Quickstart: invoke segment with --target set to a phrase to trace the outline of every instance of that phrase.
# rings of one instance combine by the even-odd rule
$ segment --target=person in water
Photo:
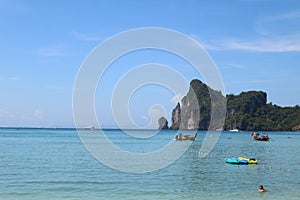
[[[258,192],[259,191],[261,193],[268,191],[264,189],[263,185],[260,185],[259,188]]]

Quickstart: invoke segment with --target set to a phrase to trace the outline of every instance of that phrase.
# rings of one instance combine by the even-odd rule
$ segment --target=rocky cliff
[[[181,101],[181,106],[178,102],[172,113],[172,124],[171,129],[195,129],[206,130],[210,128],[212,129],[223,128],[219,126],[222,124],[222,117],[218,120],[216,116],[222,116],[221,114],[217,113],[211,113],[213,107],[213,111],[218,110],[217,108],[220,107],[220,102],[225,101],[225,99],[220,92],[213,90],[199,80],[191,81],[189,90],[186,96],[183,97]],[[216,123],[211,126],[210,122],[212,117],[214,117]],[[225,108],[225,105],[222,106]]]
[[[172,124],[170,128],[172,129],[176,129],[176,130],[180,128],[181,116],[181,112],[180,103],[177,103],[176,107],[173,109],[172,114]]]
[[[169,129],[168,124],[168,122],[166,118],[165,117],[161,117],[158,121],[159,130],[160,129]]]
[[[281,107],[267,102],[267,94],[262,91],[253,91],[243,92],[238,95],[229,94],[225,97],[218,91],[213,90],[199,80],[193,80],[190,84],[190,88],[186,96],[184,96],[181,102],[177,104],[172,113],[172,122],[171,129],[198,129],[202,130],[223,128],[224,130],[236,128],[242,130],[290,131],[300,131],[300,108],[298,105],[293,107]],[[210,124],[212,117],[215,124]],[[226,108],[225,112],[222,108]]]

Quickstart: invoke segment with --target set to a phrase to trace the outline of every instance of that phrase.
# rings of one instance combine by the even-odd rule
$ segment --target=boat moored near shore
[[[267,135],[263,135],[263,136],[258,133],[252,132],[251,131],[251,136],[252,136],[254,140],[261,141],[269,141],[269,136]]]
[[[190,140],[190,141],[194,141],[197,135],[197,131],[194,135],[185,135],[181,134],[181,133],[175,136],[175,139],[179,141]]]

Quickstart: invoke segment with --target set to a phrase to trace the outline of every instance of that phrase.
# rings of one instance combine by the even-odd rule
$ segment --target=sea
[[[268,134],[271,139],[267,142],[253,140],[249,132],[242,132],[234,133],[223,131],[211,151],[204,157],[199,156],[199,151],[206,135],[206,131],[199,131],[195,141],[191,142],[183,154],[166,166],[150,171],[137,173],[119,170],[118,167],[111,167],[104,162],[94,157],[87,149],[76,129],[17,128],[0,128],[0,200],[36,200],[53,199],[58,200],[95,199],[130,200],[134,199],[149,200],[212,199],[300,199],[300,132],[260,132],[260,134]],[[101,131],[111,143],[128,152],[133,152],[139,154],[145,154],[149,151],[158,151],[173,140],[178,131],[165,130],[158,132],[154,130],[130,130],[135,134],[153,134],[154,136],[136,139],[123,130],[107,129]],[[234,165],[225,163],[224,158],[239,156],[258,159],[258,165]],[[120,165],[127,164],[121,153],[118,161]],[[260,194],[258,190],[259,185],[263,185],[267,192]],[[98,134],[98,130],[84,130],[89,134]],[[143,161],[145,165],[152,165],[150,160]],[[175,141],[181,143],[190,141]]]

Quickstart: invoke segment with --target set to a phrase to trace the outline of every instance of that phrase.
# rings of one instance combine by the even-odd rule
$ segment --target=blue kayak
[[[249,164],[247,160],[242,160],[238,158],[225,158],[225,162],[227,163],[234,164]]]

